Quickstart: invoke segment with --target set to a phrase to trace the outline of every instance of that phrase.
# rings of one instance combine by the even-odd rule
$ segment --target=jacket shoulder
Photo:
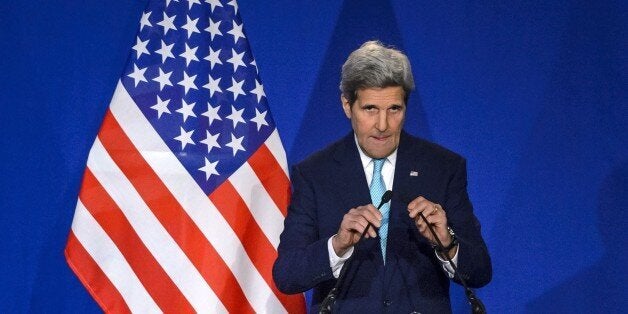
[[[299,169],[302,171],[306,171],[316,170],[322,167],[328,167],[336,163],[336,160],[339,154],[345,154],[351,151],[351,146],[353,139],[346,136],[330,144],[324,148],[313,153],[300,162],[294,165],[294,168]]]
[[[463,156],[439,144],[408,134],[404,132],[402,143],[411,153],[411,154],[420,156],[434,162],[450,164],[459,164],[465,160]]]

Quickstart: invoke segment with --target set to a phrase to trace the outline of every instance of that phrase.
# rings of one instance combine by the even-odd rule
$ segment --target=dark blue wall
[[[628,6],[625,1],[465,1],[443,3],[435,1],[241,1],[240,9],[273,114],[292,164],[350,129],[340,107],[338,88],[339,67],[349,53],[365,40],[378,38],[408,52],[418,86],[410,101],[407,129],[465,155],[468,160],[469,190],[494,262],[494,281],[479,292],[490,312],[618,312],[628,306],[626,233],[628,202],[628,33]],[[3,256],[0,271],[0,312],[98,312],[98,308],[64,262],[63,250],[72,218],[78,190],[87,155],[135,37],[138,22],[146,1],[66,1],[0,3],[0,157],[0,248]],[[452,288],[455,312],[468,312],[458,286]]]

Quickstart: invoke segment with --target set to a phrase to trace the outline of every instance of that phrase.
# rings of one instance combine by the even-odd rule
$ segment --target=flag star
[[[199,47],[190,48],[186,42],[185,44],[185,52],[181,53],[182,54],[178,55],[186,59],[186,66],[189,66],[189,63],[192,61],[199,61],[199,60],[196,56],[196,52],[198,48]]]
[[[187,104],[187,102],[186,101],[182,99],[182,106],[181,108],[176,110],[176,112],[181,113],[183,117],[184,124],[188,117],[192,116],[193,117],[197,117],[195,113],[193,112],[193,108],[195,105],[195,103]]]
[[[185,93],[186,95],[189,90],[190,89],[194,89],[199,90],[194,82],[195,78],[196,80],[196,75],[190,76],[189,77],[185,71],[183,72],[184,78],[177,84],[183,86],[185,90]]]
[[[262,125],[269,126],[269,125],[266,120],[266,117],[267,111],[261,112],[260,113],[256,107],[255,109],[256,113],[255,117],[250,120],[254,122],[258,125],[257,126],[258,131],[260,130]]]
[[[244,56],[244,50],[242,53],[238,54],[236,52],[232,47],[232,57],[226,61],[232,64],[234,69],[234,72],[236,72],[239,66],[245,67],[246,69],[246,65],[242,60]]]
[[[181,27],[182,28],[187,30],[188,38],[189,39],[193,33],[200,33],[200,32],[196,25],[198,20],[198,18],[193,20],[191,20],[189,16],[186,16],[187,21],[186,24]],[[190,6],[192,5],[191,3]],[[197,1],[199,0],[195,0]]]
[[[253,65],[255,67],[256,71],[256,73],[260,74],[259,73],[259,69],[258,68],[255,60],[254,60],[250,62],[250,65]]]
[[[164,64],[168,57],[173,58],[174,58],[172,51],[174,44],[174,43],[170,45],[166,45],[166,44],[162,39],[161,41],[161,47],[160,49],[155,51],[156,53],[161,55],[162,59],[162,64],[163,62]]]
[[[242,88],[242,87],[244,83],[244,78],[242,81],[238,82],[232,77],[232,86],[226,89],[231,92],[232,92],[234,97],[234,101],[237,99],[238,95],[245,95],[245,93]]]
[[[234,10],[234,13],[237,14],[238,9],[238,5],[236,1],[237,0],[232,0],[227,4],[233,6]]]
[[[189,10],[191,10],[192,6],[195,4],[200,4],[200,1],[198,0],[188,0]]]
[[[243,24],[238,25],[234,20],[233,23],[233,27],[230,31],[226,32],[234,36],[234,43],[237,43],[239,38],[245,38],[245,37],[243,33]]]
[[[266,96],[264,90],[262,83],[261,85],[256,79],[255,81],[256,87],[252,90],[250,92],[256,95],[258,103],[261,101],[261,98]]]
[[[209,49],[209,55],[203,59],[210,62],[210,69],[213,69],[214,65],[217,64],[223,64],[219,57],[219,55],[221,51],[221,49],[219,49],[216,51],[214,51],[210,46]]]
[[[233,151],[233,156],[235,156],[238,151],[245,151],[244,146],[243,148],[242,142],[244,138],[244,136],[238,138],[233,134],[231,134],[231,142],[227,143],[226,146],[231,147]]]
[[[209,119],[208,127],[209,125],[210,127],[214,120],[218,120],[222,121],[222,119],[218,112],[220,108],[219,104],[215,107],[214,107],[209,103],[207,103],[207,108],[209,109],[205,112],[201,114]]]
[[[234,130],[237,126],[239,122],[240,123],[246,124],[245,120],[242,117],[244,109],[236,110],[236,109],[233,105],[232,108],[231,114],[226,117],[228,119],[232,120]]]
[[[126,75],[129,77],[133,78],[135,82],[135,87],[137,87],[139,83],[139,82],[143,81],[144,82],[148,82],[145,77],[144,74],[147,68],[139,69],[135,63],[134,65],[134,69],[133,73]]]
[[[167,34],[169,30],[177,30],[177,29],[174,24],[174,20],[176,16],[174,15],[171,17],[169,17],[164,11],[163,16],[163,20],[157,24],[163,27],[164,29],[164,35],[166,35]]]
[[[220,35],[221,36],[223,35],[219,28],[221,21],[215,22],[210,18],[209,21],[209,26],[204,30],[209,32],[211,40],[213,40],[216,35]]]
[[[139,35],[136,40],[136,44],[131,48],[136,51],[136,59],[139,59],[143,53],[144,54],[150,55],[150,53],[147,48],[148,42],[149,44],[149,40],[143,41],[139,38]]]
[[[212,13],[216,7],[223,7],[223,6],[219,0],[205,0],[206,3],[210,4]]]
[[[221,78],[219,77],[218,79],[214,80],[210,73],[209,78],[209,82],[202,87],[209,89],[210,93],[210,97],[213,97],[214,92],[218,92],[222,93],[222,90],[219,86],[219,85]]]
[[[157,104],[154,105],[150,108],[157,110],[158,118],[159,119],[163,113],[171,114],[169,113],[171,113],[167,106],[169,106],[168,105],[170,101],[169,99],[163,100],[158,96],[157,97]]]
[[[211,162],[205,157],[205,165],[202,167],[197,170],[199,170],[205,172],[206,180],[208,180],[211,176],[212,175],[216,175],[220,176],[216,169],[219,161]]]
[[[188,132],[183,129],[183,127],[180,127],[180,135],[174,138],[176,140],[180,142],[181,144],[181,150],[183,150],[187,144],[195,145],[194,141],[191,138],[194,131],[195,130],[192,130]]]
[[[207,145],[207,152],[210,153],[212,149],[212,148],[216,147],[216,148],[220,149],[221,147],[218,142],[219,133],[215,134],[216,135],[212,134],[207,130],[206,131],[206,138],[200,142],[206,145]]]
[[[140,24],[140,31],[143,30],[143,29],[145,26],[152,27],[152,25],[149,20],[150,16],[152,12],[144,12],[141,19]]]
[[[168,7],[169,3],[173,0],[166,0],[166,7]],[[174,0],[174,2],[178,2],[178,0]]]
[[[164,73],[162,69],[159,69],[159,76],[152,79],[154,81],[158,82],[160,86],[160,92],[166,85],[173,86],[171,80],[170,82],[170,77],[172,73],[173,72],[170,72]]]

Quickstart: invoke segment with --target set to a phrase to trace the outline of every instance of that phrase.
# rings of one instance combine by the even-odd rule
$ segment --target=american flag
[[[301,312],[305,311],[303,295],[287,296],[279,292],[273,282],[271,272],[289,199],[289,183],[285,153],[269,110],[263,86],[243,28],[236,1],[200,0],[150,1],[141,18],[139,29],[126,68],[119,81],[100,130],[90,152],[65,253],[69,265],[104,311],[153,313],[224,312],[242,313],[259,312]]]

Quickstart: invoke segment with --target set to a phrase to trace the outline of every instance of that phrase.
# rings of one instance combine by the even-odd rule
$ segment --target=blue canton
[[[151,1],[142,16],[138,35],[121,82],[144,115],[174,154],[204,191],[208,195],[239,168],[264,142],[275,129],[254,59],[245,35],[235,0],[225,3],[217,0],[199,1]]]

